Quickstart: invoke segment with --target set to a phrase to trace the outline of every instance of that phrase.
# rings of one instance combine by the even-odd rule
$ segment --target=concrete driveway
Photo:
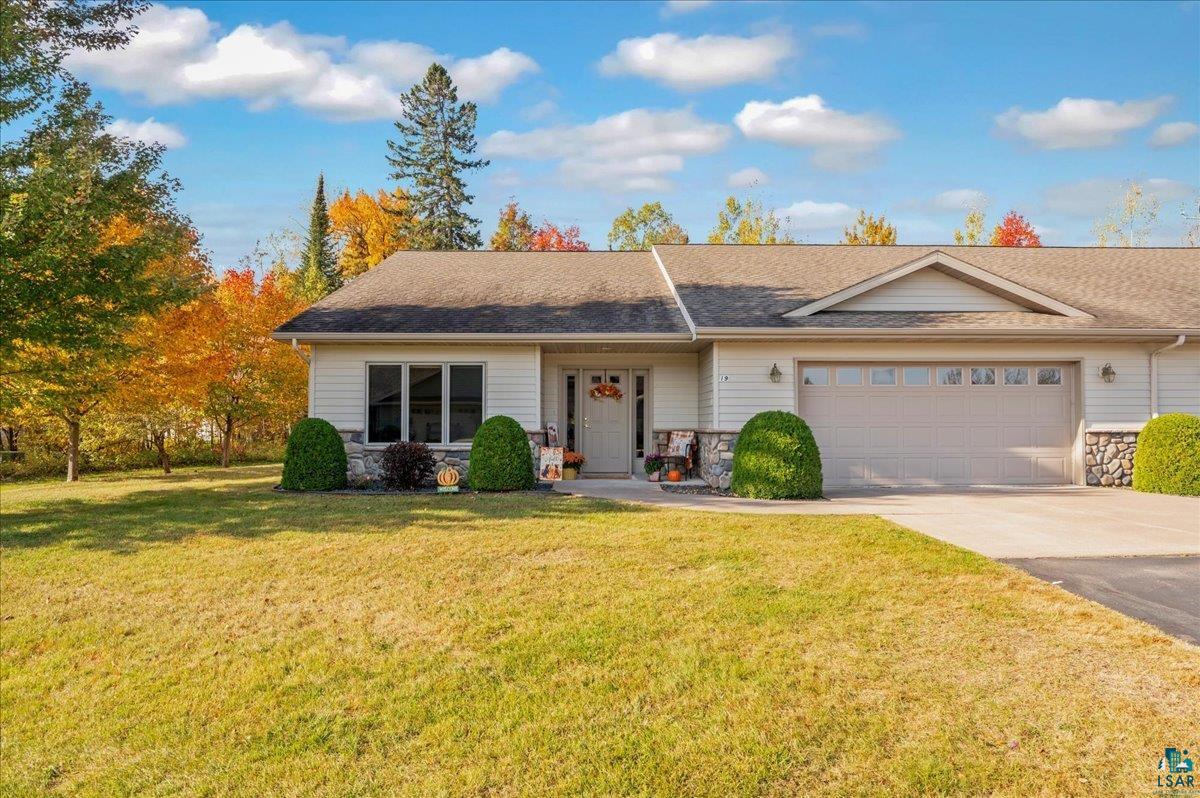
[[[556,483],[556,491],[700,511],[786,514],[875,514],[944,541],[996,558],[1090,557],[1200,554],[1200,498],[1138,493],[1131,490],[1069,486],[1010,488],[935,488],[831,491],[827,500],[802,502],[745,500],[731,497],[669,493],[659,490],[657,485],[638,480],[582,480]]]

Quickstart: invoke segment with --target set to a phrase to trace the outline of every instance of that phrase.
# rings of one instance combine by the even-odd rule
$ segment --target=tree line
[[[268,235],[232,269],[214,265],[193,223],[175,204],[182,186],[162,169],[163,147],[114,135],[103,107],[63,65],[70,51],[124,48],[135,33],[135,18],[149,8],[149,0],[13,0],[0,17],[0,128],[25,131],[0,140],[0,468],[9,468],[19,456],[42,457],[77,480],[83,464],[155,463],[168,472],[174,461],[209,458],[224,464],[280,443],[306,410],[306,354],[270,339],[272,329],[399,250],[458,250],[484,247],[466,178],[489,163],[476,155],[476,106],[460,100],[446,68],[436,63],[401,99],[402,114],[385,146],[390,188],[342,190],[329,202],[323,174],[318,176],[305,228]],[[488,247],[504,251],[588,251],[578,226],[533,219],[514,198],[500,209]],[[792,244],[788,222],[755,197],[728,197],[717,210],[707,243],[753,245]],[[687,243],[690,235],[660,201],[650,201],[617,214],[603,243],[611,250],[644,250],[658,244]],[[1160,208],[1134,184],[1122,203],[1095,227],[1098,244],[1145,244]],[[987,233],[983,210],[972,209],[954,238],[960,245],[1041,246],[1038,232],[1021,215],[1011,211]],[[897,241],[896,225],[863,209],[842,236],[847,245],[891,245]]]

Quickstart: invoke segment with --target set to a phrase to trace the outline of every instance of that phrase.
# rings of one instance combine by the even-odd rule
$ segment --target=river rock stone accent
[[[1134,432],[1087,432],[1085,436],[1085,476],[1087,485],[1111,487],[1116,486],[1128,487],[1132,485],[1133,459],[1136,448],[1138,434]]]
[[[697,430],[697,455],[694,461],[694,472],[712,488],[727,490],[730,486],[733,464],[733,455],[738,433],[730,431]],[[666,452],[670,431],[655,431],[654,436],[655,447],[658,452]]]
[[[340,432],[347,455],[347,477],[350,484],[361,484],[373,482],[379,478],[379,464],[383,453],[384,447],[366,447],[363,442],[363,432]],[[438,448],[432,449],[437,471],[441,471],[445,467],[451,467],[458,471],[461,479],[465,482],[469,468],[470,448],[469,443],[465,448],[444,449]],[[528,432],[535,471],[538,464],[538,448],[545,439],[545,431]]]

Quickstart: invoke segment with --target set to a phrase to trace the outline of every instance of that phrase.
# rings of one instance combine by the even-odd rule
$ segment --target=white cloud
[[[1000,133],[1024,140],[1034,146],[1045,149],[1095,148],[1114,145],[1120,141],[1122,134],[1150,123],[1172,103],[1172,97],[1161,97],[1146,100],[1121,102],[1083,98],[1064,98],[1056,105],[1044,111],[1025,111],[1018,107],[1011,108],[996,117],[996,126]]]
[[[287,103],[338,121],[393,118],[399,113],[399,94],[421,79],[431,62],[437,61],[447,67],[458,86],[460,98],[486,103],[496,101],[505,88],[539,67],[530,57],[503,47],[478,57],[456,59],[416,43],[387,40],[360,42],[347,49],[344,38],[301,33],[285,20],[268,26],[244,24],[221,36],[217,25],[196,8],[154,6],[138,18],[138,32],[127,48],[109,51],[76,51],[68,58],[69,67],[97,83],[141,96],[153,103],[181,102],[197,98],[239,98],[255,111]]]
[[[667,0],[663,8],[664,15],[683,14],[701,10],[714,4],[714,0]]]
[[[535,61],[525,54],[501,47],[483,56],[456,60],[448,68],[462,96],[483,103],[491,103],[497,100],[504,89],[525,75],[536,72],[540,69]]]
[[[610,76],[633,75],[656,81],[681,90],[690,91],[770,78],[776,74],[780,63],[795,51],[790,37],[779,32],[750,37],[704,35],[688,40],[672,33],[661,33],[650,37],[626,39],[618,43],[616,50],[603,58],[598,65],[602,74]]]
[[[754,186],[762,186],[769,183],[769,178],[767,174],[761,170],[755,167],[746,167],[735,172],[729,175],[727,183],[730,188],[746,188]]]
[[[791,98],[781,103],[750,101],[736,116],[734,122],[746,137],[790,146],[813,149],[813,164],[827,170],[842,171],[865,167],[884,144],[899,137],[900,133],[887,119],[874,114],[852,114],[828,107],[820,96],[816,94]]]
[[[1078,182],[1053,186],[1043,192],[1043,206],[1045,210],[1066,215],[1093,218],[1101,215],[1123,198],[1131,181],[1105,178],[1097,178]],[[1134,181],[1141,185],[1146,196],[1157,198],[1162,203],[1168,203],[1189,198],[1196,188],[1182,181],[1164,178],[1152,178]]]
[[[809,30],[813,35],[820,38],[838,38],[861,39],[866,38],[867,32],[865,27],[859,23],[852,22],[848,23],[834,23],[815,25]]]
[[[173,149],[185,146],[188,139],[178,127],[170,124],[158,122],[151,117],[141,122],[125,119],[115,119],[104,129],[109,133],[121,137],[131,139],[148,144],[159,144],[168,149]]]
[[[633,109],[585,125],[548,127],[522,133],[504,130],[493,134],[483,141],[482,150],[487,157],[533,160],[557,160],[559,178],[568,184],[599,187],[611,191],[649,190],[662,191],[673,188],[669,175],[682,171],[686,157],[713,153],[723,148],[732,134],[727,126],[702,120],[689,109],[666,111]]]
[[[1161,125],[1155,131],[1150,140],[1151,147],[1162,148],[1178,146],[1185,143],[1196,136],[1200,130],[1200,126],[1191,122],[1174,122]]]
[[[930,202],[930,207],[935,211],[954,212],[975,209],[987,209],[990,200],[987,194],[981,190],[964,188],[948,190],[940,193]]]
[[[851,225],[857,220],[858,210],[842,202],[832,202],[824,203],[806,200],[793,203],[787,207],[778,209],[776,213],[786,227],[798,231],[816,231],[843,228]]]

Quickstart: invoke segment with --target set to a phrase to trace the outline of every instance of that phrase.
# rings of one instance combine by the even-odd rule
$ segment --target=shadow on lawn
[[[600,511],[642,513],[652,508],[542,493],[380,496],[280,494],[271,489],[275,475],[261,473],[210,473],[136,476],[130,482],[152,481],[157,487],[131,491],[112,497],[31,500],[28,505],[3,512],[0,525],[0,546],[14,550],[67,544],[89,549],[131,553],[146,544],[177,542],[198,534],[254,539],[285,532],[392,534],[414,524],[442,523],[450,531],[467,532],[486,522],[509,520],[550,520],[567,522],[584,513]],[[205,484],[214,479],[229,479],[225,485]]]

